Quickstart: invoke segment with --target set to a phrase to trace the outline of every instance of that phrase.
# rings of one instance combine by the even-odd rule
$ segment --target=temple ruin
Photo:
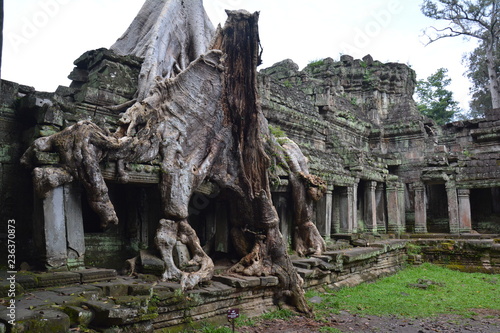
[[[132,44],[141,46],[140,36],[126,34],[112,48],[87,51],[74,61],[70,87],[60,86],[54,93],[40,92],[31,87],[3,80],[0,97],[0,212],[3,231],[8,218],[15,218],[17,225],[17,261],[43,271],[75,271],[88,266],[122,271],[127,264],[160,277],[172,267],[166,278],[180,278],[179,268],[185,279],[206,268],[206,274],[192,281],[182,280],[191,289],[213,277],[213,263],[230,260],[233,274],[276,276],[290,287],[299,286],[285,250],[278,258],[285,258],[278,272],[267,270],[265,261],[255,264],[262,253],[279,262],[265,241],[274,237],[300,255],[324,255],[329,246],[356,245],[358,239],[382,240],[438,234],[470,239],[500,233],[500,110],[490,110],[485,118],[454,122],[441,126],[419,113],[413,98],[417,75],[409,66],[397,63],[381,63],[368,55],[359,60],[344,54],[338,61],[328,58],[310,63],[302,70],[290,59],[256,72],[258,53],[257,13],[229,12],[228,29],[216,32],[205,23],[191,28],[204,30],[204,34],[186,33],[196,37],[189,50],[175,49],[181,57],[165,63],[144,52],[127,48]],[[88,190],[97,182],[94,174],[81,176],[85,171],[80,166],[77,173],[66,172],[65,166],[76,161],[64,155],[68,145],[59,150],[39,148],[51,140],[58,140],[69,132],[75,143],[84,132],[106,143],[98,169],[116,216],[93,202],[92,195],[101,198],[103,192]],[[174,154],[159,152],[167,137],[144,144],[117,149],[121,138],[134,138],[150,127],[148,108],[164,110],[151,99],[143,106],[151,90],[169,103],[168,132],[186,138],[186,145],[176,148],[175,153],[216,140],[218,149],[208,147],[202,157],[183,156],[183,163],[172,163]],[[231,67],[241,55],[230,52],[239,35],[229,35],[234,27],[255,34],[253,47],[243,68]],[[207,118],[181,104],[202,103],[206,110],[225,110],[226,120],[215,111]],[[229,97],[244,94],[243,113],[228,116],[227,110],[241,107]],[[200,122],[212,119],[206,132],[188,122],[200,116]],[[307,312],[298,288],[291,304]],[[262,148],[248,148],[239,155],[227,147],[249,147],[262,140]],[[159,260],[161,248],[167,243],[172,254],[169,260]],[[221,173],[222,161],[238,158],[242,159]],[[159,240],[159,230],[176,231],[173,237]],[[196,241],[179,241],[194,232]],[[160,74],[165,81],[144,78]],[[195,5],[190,15],[203,15]],[[186,86],[197,92],[195,97],[185,91]],[[237,84],[250,90],[255,82],[255,96]],[[177,218],[180,229],[170,229]],[[234,84],[227,88],[223,83],[232,79]],[[86,127],[80,132],[70,132],[76,127]],[[195,87],[191,82],[206,78]],[[167,191],[173,188],[182,190],[173,194]],[[166,26],[152,25],[161,32]],[[261,224],[252,224],[251,219],[259,219]],[[89,163],[85,154],[79,161]],[[245,81],[255,70],[255,78]],[[274,280],[270,285],[284,287]],[[250,117],[247,110],[258,110]],[[171,184],[165,191],[160,184]],[[244,196],[252,191],[251,201]]]

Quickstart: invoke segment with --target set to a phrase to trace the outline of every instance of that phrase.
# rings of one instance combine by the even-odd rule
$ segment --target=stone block
[[[13,288],[14,286],[16,295],[18,295],[24,292],[24,289],[22,285],[16,281],[17,282],[12,285],[9,281],[3,279],[0,283],[0,297],[8,297],[9,293],[13,292],[12,291],[12,286]]]
[[[92,326],[103,327],[109,327],[131,323],[137,321],[139,310],[121,306],[111,302],[106,303],[102,302],[92,301],[84,302],[84,305],[88,307],[94,314],[94,317],[91,323]]]
[[[375,257],[380,253],[380,249],[369,247],[365,247],[367,248],[356,248],[347,250],[342,252],[343,259],[345,262],[350,263],[357,261],[364,260]]]
[[[100,288],[101,288],[105,296],[110,296],[115,297],[120,296],[124,296],[128,295],[129,285],[122,282],[109,282],[107,283],[99,283],[94,285]]]
[[[135,295],[136,296],[132,296],[128,295],[130,296],[121,296],[114,298],[114,301],[116,305],[123,307],[131,308],[139,310],[140,313],[146,313],[148,309],[148,306],[150,298],[148,294],[148,296],[143,295],[139,296]]]
[[[182,269],[187,266],[189,261],[190,261],[191,257],[188,247],[186,245],[179,241],[177,241],[175,246],[173,250],[173,257],[175,265],[181,269]]]
[[[65,306],[62,311],[67,314],[70,319],[71,324],[76,325],[88,326],[92,320],[94,315],[92,311],[76,306]]]
[[[57,289],[57,292],[62,295],[67,295],[71,296],[78,297],[88,300],[96,300],[100,297],[104,296],[102,289],[92,285],[80,285],[76,286],[70,286]]]
[[[246,288],[251,287],[260,286],[261,282],[260,278],[252,277],[247,277],[239,276],[239,277],[220,275],[215,275],[212,280],[220,282],[232,287],[237,288]]]
[[[210,285],[203,288],[201,289],[204,291],[208,294],[212,296],[223,296],[230,295],[235,292],[234,288],[224,283],[212,280]]]
[[[133,284],[128,286],[128,294],[133,296],[144,295],[150,295],[152,292],[152,285],[150,284]]]
[[[38,287],[43,288],[49,287],[62,286],[80,283],[80,274],[73,272],[56,272],[52,273],[48,273],[34,274],[38,282]]]
[[[97,269],[86,269],[81,271],[77,271],[78,275],[79,273],[81,278],[81,283],[87,283],[103,281],[115,280],[117,276],[117,274],[116,270],[112,269],[99,269],[95,268]]]
[[[300,268],[296,268],[297,273],[304,279],[311,279],[317,277],[316,270],[306,269]]]
[[[33,274],[19,272],[16,276],[16,282],[20,284],[24,289],[33,289],[37,287],[38,286],[38,282],[36,278]]]
[[[276,286],[279,284],[279,280],[278,277],[274,276],[262,276],[264,277],[260,277],[261,285],[262,286],[266,287],[271,286]]]
[[[10,331],[11,333],[32,332],[42,333],[57,332],[69,332],[70,326],[70,321],[69,316],[62,312],[53,310],[44,310],[43,315],[38,312],[26,310],[24,311],[17,311],[16,316],[16,321],[15,325],[11,327]]]
[[[161,276],[165,270],[165,262],[161,259],[153,255],[146,250],[141,250],[139,254],[140,261],[141,267],[141,271],[145,274],[151,274]]]

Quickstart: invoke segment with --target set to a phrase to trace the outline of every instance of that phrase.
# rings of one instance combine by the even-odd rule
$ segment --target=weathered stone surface
[[[71,323],[84,326],[88,326],[91,322],[94,316],[92,311],[76,306],[64,306],[63,308],[63,312],[67,314],[71,322]]]
[[[124,283],[123,281],[118,281],[116,282],[98,283],[94,285],[102,289],[105,296],[111,296],[115,297],[120,296],[124,296],[128,295],[129,285],[128,283]]]
[[[117,274],[116,270],[112,269],[100,269],[94,268],[96,269],[87,269],[79,271],[76,272],[80,275],[82,284],[83,283],[88,283],[93,282],[113,280],[117,278]]]
[[[55,273],[35,274],[35,276],[38,282],[38,287],[42,288],[46,287],[67,285],[76,284],[81,282],[80,274],[73,272],[53,272]]]
[[[238,276],[239,277],[234,276],[222,275],[215,275],[213,278],[214,281],[217,281],[228,285],[229,286],[236,288],[245,288],[259,286],[261,285],[261,281],[260,278],[256,277]]]
[[[70,328],[70,319],[65,313],[53,310],[46,310],[41,313],[27,310],[20,310],[16,312],[16,320],[15,325],[11,326],[10,332],[14,333],[27,332],[38,332],[42,333],[61,332],[68,332]]]

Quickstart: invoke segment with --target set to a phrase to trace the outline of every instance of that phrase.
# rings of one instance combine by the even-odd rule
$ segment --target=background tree
[[[483,117],[488,110],[492,108],[491,96],[489,90],[489,86],[488,71],[486,63],[486,48],[482,43],[473,51],[464,57],[463,61],[468,68],[466,74],[472,84],[470,91],[472,95],[472,99],[469,104],[470,110],[467,115],[467,118],[476,118]],[[495,57],[495,67],[498,76],[500,69],[500,59]],[[499,45],[497,45],[497,56],[500,52]]]
[[[458,102],[453,99],[453,93],[445,88],[450,85],[451,80],[447,75],[447,69],[441,68],[431,75],[425,80],[418,80],[416,88],[417,98],[417,107],[422,114],[436,121],[437,124],[442,125],[452,121],[455,116],[460,112],[460,108],[458,106]]]
[[[485,52],[486,66],[488,74],[488,80],[489,92],[491,96],[492,108],[500,108],[500,94],[498,77],[495,65],[497,57],[498,41],[500,34],[500,26],[499,24],[500,12],[499,0],[424,0],[421,9],[424,15],[431,18],[439,20],[444,20],[448,22],[448,26],[440,29],[431,26],[426,32],[430,43],[446,37],[456,37],[458,36],[475,38],[482,42]],[[429,32],[433,32],[432,36]]]

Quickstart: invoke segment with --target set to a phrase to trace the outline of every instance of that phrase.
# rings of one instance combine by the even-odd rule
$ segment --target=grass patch
[[[199,330],[196,331],[203,333],[231,333],[233,332],[231,328],[223,326],[216,326],[208,324],[205,324],[207,325],[203,325]]]
[[[278,310],[266,313],[259,317],[263,320],[286,319],[290,318],[297,315],[296,313],[288,309],[282,309]]]
[[[442,314],[454,314],[469,317],[475,315],[474,309],[500,309],[500,291],[498,279],[491,275],[479,273],[465,273],[451,270],[430,264],[425,264],[421,266],[408,268],[395,275],[380,280],[374,283],[364,284],[351,288],[346,288],[339,291],[330,290],[325,293],[311,292],[306,293],[307,298],[318,296],[324,300],[319,304],[314,304],[316,315],[318,319],[330,313],[337,313],[341,310],[370,315],[397,315],[405,317],[430,317]],[[423,289],[411,286],[418,283],[419,279],[436,282]]]

